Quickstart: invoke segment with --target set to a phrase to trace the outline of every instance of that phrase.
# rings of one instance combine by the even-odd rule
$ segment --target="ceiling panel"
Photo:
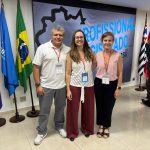
[[[150,0],[84,0],[86,1],[95,2],[114,5],[121,6],[129,7],[134,8],[135,8],[146,11],[150,11]]]

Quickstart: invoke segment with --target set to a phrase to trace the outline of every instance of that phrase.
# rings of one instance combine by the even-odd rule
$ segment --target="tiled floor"
[[[79,137],[73,142],[69,141],[71,140],[61,138],[54,129],[53,118],[54,111],[54,107],[52,107],[51,115],[50,117],[48,135],[43,142],[39,146],[35,146],[33,143],[36,133],[35,127],[36,127],[38,118],[30,118],[26,117],[26,119],[22,122],[13,124],[9,122],[9,118],[15,114],[13,113],[0,114],[0,117],[5,117],[7,121],[5,126],[0,127],[0,150],[150,150],[150,108],[146,107],[142,105],[140,99],[146,96],[146,92],[138,92],[134,90],[134,86],[129,88],[125,88],[121,90],[121,96],[117,101],[114,110],[113,114],[112,121],[111,133],[110,138],[106,139],[96,137],[96,133],[88,138],[87,138],[80,133]],[[25,114],[28,110],[19,110],[20,115]],[[95,124],[95,133],[97,129]]]

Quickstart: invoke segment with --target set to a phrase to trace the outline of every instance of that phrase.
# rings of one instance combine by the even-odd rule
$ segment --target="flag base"
[[[41,111],[37,110],[32,111],[34,110],[32,110],[30,111],[28,111],[26,115],[29,117],[35,117],[39,116],[39,112]]]
[[[147,89],[146,86],[142,86],[142,87],[144,90]]]
[[[6,119],[2,118],[0,118],[0,127],[6,124]]]
[[[22,121],[25,120],[25,116],[21,115],[17,115],[12,117],[8,120],[12,123],[17,123]]]
[[[141,86],[137,87],[139,88],[135,88],[136,91],[144,91],[146,89]]]

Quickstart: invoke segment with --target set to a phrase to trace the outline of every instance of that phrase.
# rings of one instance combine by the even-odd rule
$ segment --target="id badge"
[[[82,82],[88,82],[88,73],[82,73]]]
[[[56,66],[56,74],[62,74],[63,72],[63,65],[61,63],[57,63]]]
[[[109,74],[105,74],[102,78],[102,84],[109,84],[110,83]]]

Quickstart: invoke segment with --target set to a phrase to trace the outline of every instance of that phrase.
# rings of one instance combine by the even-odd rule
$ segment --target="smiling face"
[[[84,37],[83,33],[79,31],[79,33],[78,31],[75,35],[75,43],[77,47],[83,47],[84,43]]]
[[[64,32],[59,30],[53,30],[52,33],[52,37],[51,35],[53,45],[58,48],[60,47],[63,41],[64,37]]]
[[[114,40],[113,37],[109,35],[109,36],[104,37],[102,40],[104,50],[111,50],[113,45]]]

